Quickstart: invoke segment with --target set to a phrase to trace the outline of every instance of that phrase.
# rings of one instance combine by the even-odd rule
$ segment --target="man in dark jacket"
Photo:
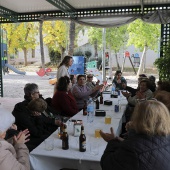
[[[12,113],[14,115],[16,122],[15,122],[18,128],[18,130],[21,130],[28,129],[30,133],[30,140],[27,144],[27,147],[29,148],[29,152],[30,151],[40,144],[45,139],[55,131],[61,123],[60,121],[56,120],[53,118],[46,117],[42,112],[36,111],[38,110],[32,111],[28,108],[29,103],[33,101],[33,102],[39,99],[39,94],[38,87],[36,84],[32,83],[33,84],[26,84],[24,90],[25,94],[24,98],[26,99],[24,101],[16,104]]]

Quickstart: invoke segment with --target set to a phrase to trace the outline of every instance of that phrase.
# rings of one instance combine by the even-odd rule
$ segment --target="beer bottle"
[[[81,152],[85,152],[86,150],[86,137],[84,133],[84,126],[81,126],[81,133],[79,137],[79,151]]]
[[[63,136],[64,125],[63,122],[60,127],[59,134],[58,135],[61,140]]]
[[[97,97],[96,104],[96,109],[99,109],[99,101]]]
[[[85,99],[84,101],[83,114],[85,117],[87,114],[87,101]]]
[[[69,149],[69,139],[67,131],[67,127],[65,124],[64,127],[62,139],[62,149],[65,150]]]
[[[103,104],[103,94],[101,92],[100,97],[100,104]]]

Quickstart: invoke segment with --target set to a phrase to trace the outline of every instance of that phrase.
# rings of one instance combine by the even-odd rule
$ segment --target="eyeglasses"
[[[40,92],[34,92],[31,94],[40,94]]]
[[[86,77],[89,78],[94,78],[92,77]]]

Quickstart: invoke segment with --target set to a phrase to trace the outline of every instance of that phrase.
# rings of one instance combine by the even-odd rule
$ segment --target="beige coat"
[[[29,152],[25,144],[17,144],[13,147],[11,144],[6,141],[2,139],[0,139],[0,170],[30,170],[29,156]]]

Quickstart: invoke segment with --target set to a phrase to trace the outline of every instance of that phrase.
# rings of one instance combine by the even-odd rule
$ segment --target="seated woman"
[[[13,144],[8,143],[4,138],[5,138],[7,129],[9,129],[15,121],[15,119],[13,115],[9,112],[3,109],[1,109],[0,112],[0,169],[3,170],[22,170],[28,170],[30,169],[29,156],[29,151],[24,143],[26,143],[28,140],[29,134],[28,130],[26,130],[19,132],[19,134],[13,137]]]
[[[72,86],[71,82],[69,78],[70,77],[65,76],[64,77],[60,77],[57,84],[57,90],[54,95],[52,99],[52,105],[55,110],[61,115],[67,117],[71,117],[75,115],[78,111],[77,105],[75,100],[70,90]]]
[[[125,92],[122,91],[122,93],[126,98],[127,96],[128,104],[129,104],[133,106],[135,106],[138,101],[143,100],[147,100],[152,98],[153,97],[153,93],[152,92],[149,88],[150,85],[148,80],[141,80],[139,84],[139,90],[137,91],[135,96],[131,97],[131,93]]]
[[[115,74],[114,78],[112,82],[113,85],[113,83],[116,85],[116,89],[121,90],[123,89],[122,84],[123,83],[127,84],[126,80],[123,76],[122,78],[122,72],[119,70],[117,70]]]
[[[73,86],[72,93],[76,100],[77,104],[79,110],[83,109],[84,104],[84,100],[86,100],[86,102],[89,98],[89,96],[94,97],[98,94],[99,90],[104,86],[102,85],[97,85],[92,89],[89,88],[86,84],[86,76],[84,75],[78,75],[77,78],[77,83],[74,87]]]
[[[157,92],[159,90],[163,90],[169,92],[170,92],[170,82],[168,81],[158,81],[157,84]]]
[[[155,93],[157,94],[154,94],[155,99],[156,99],[161,102],[168,108],[168,109],[170,113],[170,92],[164,91],[160,90],[162,91],[159,90]]]
[[[158,170],[166,170],[170,169],[169,160],[170,162],[170,115],[168,110],[163,103],[156,101],[152,100],[143,102],[137,104],[133,113],[132,119],[131,126],[134,131],[128,138],[127,140],[122,140],[118,137],[116,137],[112,128],[111,134],[100,132],[100,133],[104,140],[108,142],[107,146],[101,159],[101,164],[102,170],[113,170],[111,169],[120,170],[147,170],[151,169]]]

